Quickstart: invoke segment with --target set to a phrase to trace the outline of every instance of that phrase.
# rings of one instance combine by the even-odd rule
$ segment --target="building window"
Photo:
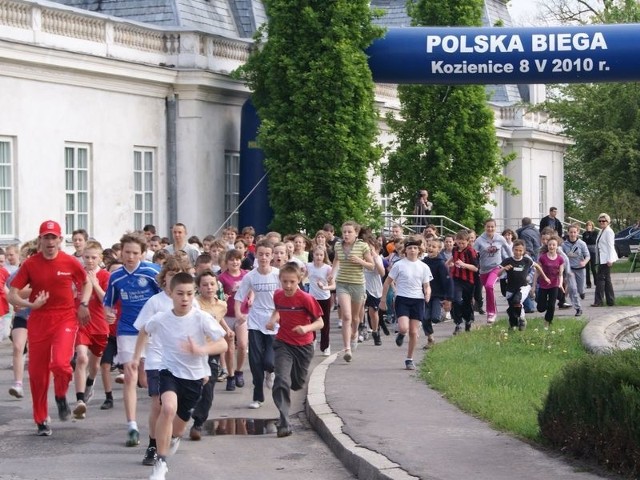
[[[141,230],[145,225],[154,223],[153,218],[154,182],[154,161],[155,153],[153,149],[135,148],[134,151],[134,229]]]
[[[237,210],[239,203],[239,189],[240,167],[240,155],[236,152],[225,152],[225,219],[229,219],[224,225],[238,227],[238,214]]]
[[[90,209],[89,183],[90,175],[89,167],[90,157],[90,147],[87,145],[66,145],[65,151],[65,234],[71,236],[73,231],[77,229],[83,229],[90,231],[89,225],[90,221],[89,215]]]
[[[14,237],[14,214],[13,191],[13,145],[11,139],[0,137],[0,237]]]
[[[543,218],[547,213],[546,203],[547,191],[547,176],[539,176],[539,200],[538,202],[539,218]]]

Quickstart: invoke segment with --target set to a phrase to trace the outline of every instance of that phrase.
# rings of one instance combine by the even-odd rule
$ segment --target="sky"
[[[508,4],[508,8],[515,26],[528,26],[536,24],[535,18],[538,10],[538,0],[510,0]]]

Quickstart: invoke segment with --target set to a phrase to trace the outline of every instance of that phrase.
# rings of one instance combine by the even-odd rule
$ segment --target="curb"
[[[307,417],[314,429],[340,461],[358,478],[364,478],[368,480],[407,480],[419,478],[411,475],[397,464],[381,454],[363,447],[353,441],[354,440],[343,432],[344,421],[330,408],[325,393],[325,378],[330,365],[337,359],[337,354],[333,354],[315,368],[310,375],[305,408]]]
[[[590,353],[597,354],[609,354],[614,350],[618,349],[621,341],[635,331],[640,330],[640,308],[637,307],[606,314],[589,322],[582,331],[581,340],[584,346]]]

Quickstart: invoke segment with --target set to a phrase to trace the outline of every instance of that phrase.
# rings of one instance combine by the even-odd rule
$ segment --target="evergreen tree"
[[[383,31],[372,24],[373,13],[367,0],[264,0],[269,23],[256,34],[256,49],[239,72],[253,91],[253,100],[261,120],[259,143],[265,153],[269,179],[270,202],[275,214],[271,227],[281,232],[294,232],[303,229],[313,232],[327,222],[337,225],[348,219],[364,222],[371,220],[376,205],[370,195],[368,175],[376,166],[382,152],[375,144],[377,133],[377,115],[374,106],[374,86],[364,51]]]
[[[427,86],[407,85],[398,88],[401,103],[400,120],[389,115],[388,122],[397,139],[388,156],[388,161],[382,168],[386,192],[392,199],[392,204],[399,205],[402,212],[411,213],[416,192],[423,187],[427,189],[434,204],[433,214],[444,215],[471,227],[478,229],[489,214],[485,207],[490,202],[490,195],[499,185],[514,193],[511,183],[503,173],[503,168],[510,158],[503,158],[497,143],[493,113],[487,105],[487,95],[483,86]],[[483,0],[419,0],[408,2],[408,11],[415,26],[459,25],[466,26],[477,26],[481,24]]]

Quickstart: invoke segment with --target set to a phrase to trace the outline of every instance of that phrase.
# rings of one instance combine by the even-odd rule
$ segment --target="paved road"
[[[0,459],[0,480],[76,480],[146,479],[152,471],[140,464],[146,445],[146,423],[149,401],[139,389],[138,419],[141,430],[141,446],[132,449],[124,446],[126,429],[120,386],[115,388],[116,407],[110,411],[98,410],[104,398],[101,387],[90,404],[86,420],[59,422],[51,394],[50,401],[53,435],[49,437],[37,437],[31,415],[31,402],[28,393],[21,401],[8,396],[12,378],[9,342],[0,343]],[[354,478],[334,456],[308,424],[303,414],[304,392],[299,392],[294,399],[294,435],[279,440],[274,433],[262,435],[208,436],[198,443],[185,438],[177,454],[169,460],[169,478],[281,479],[330,480],[341,480]],[[245,407],[251,400],[250,375],[246,386],[233,392],[226,392],[222,383],[217,384],[217,393],[212,412],[213,417],[275,419],[278,415],[270,398],[260,410],[249,410]],[[72,388],[68,396],[69,401],[75,398]]]

